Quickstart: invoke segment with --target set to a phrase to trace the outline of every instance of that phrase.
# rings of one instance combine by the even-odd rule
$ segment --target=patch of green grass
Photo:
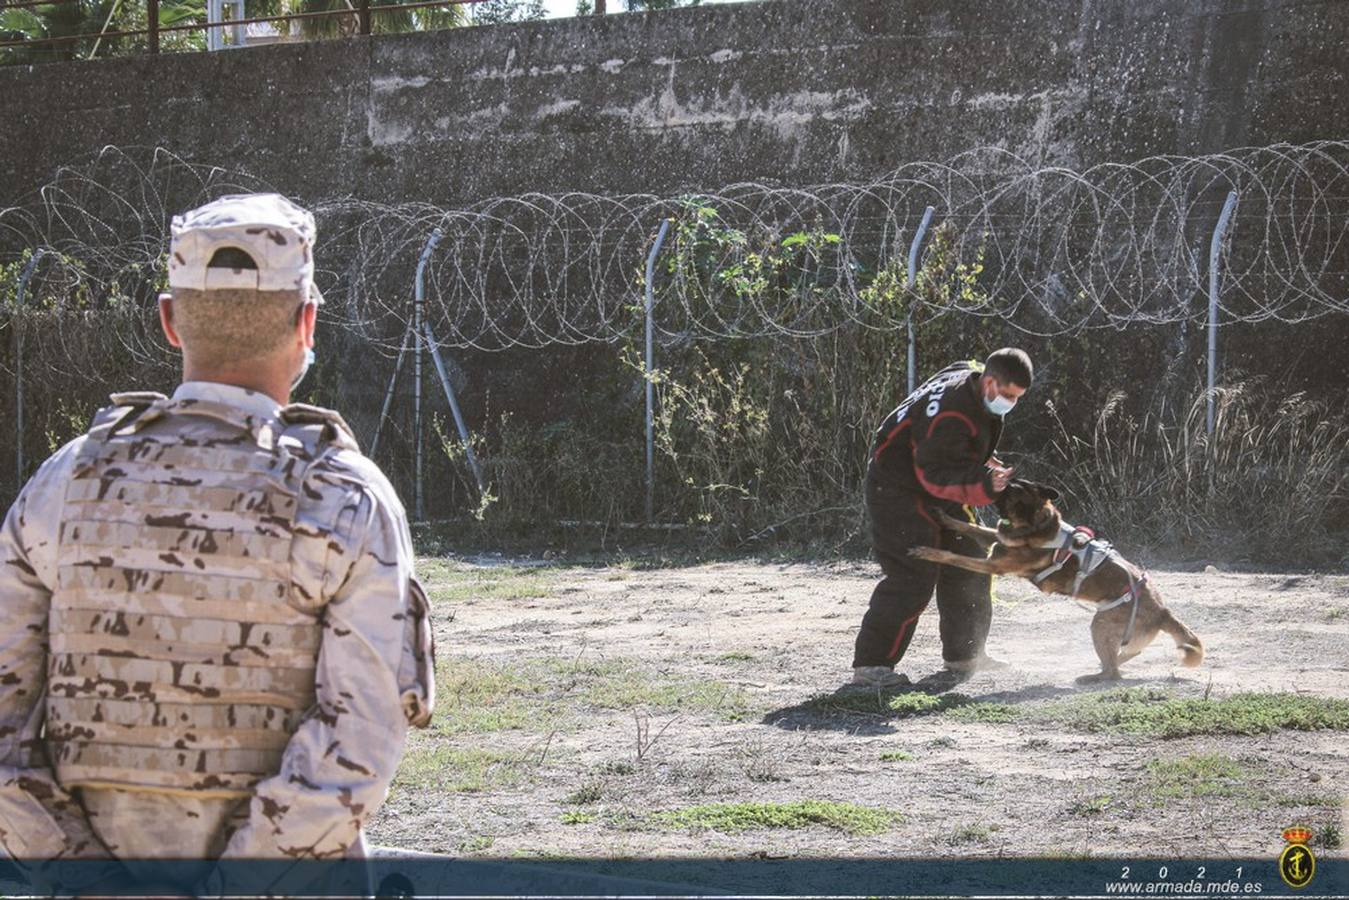
[[[1329,850],[1341,849],[1343,845],[1341,826],[1333,822],[1328,822],[1315,831],[1312,841],[1313,845]]]
[[[977,824],[971,824],[958,827],[946,837],[946,841],[949,845],[956,846],[972,843],[981,843],[990,839],[994,831],[998,830],[996,826],[988,826]]]
[[[935,748],[955,748],[958,744],[957,740],[953,737],[948,735],[944,735],[933,739],[928,742],[928,746]]]
[[[879,757],[880,761],[887,762],[912,761],[916,758],[912,753],[902,750],[883,751]]]
[[[715,713],[732,720],[742,718],[750,708],[749,697],[743,689],[711,679],[671,677],[644,669],[628,658],[603,660],[552,660],[547,665],[558,681],[582,703],[592,707],[621,710],[646,708],[657,711]]]
[[[894,694],[876,691],[841,691],[808,699],[802,708],[825,714],[856,713],[892,718],[942,714],[959,721],[998,724],[1017,721],[1044,723],[1077,731],[1123,733],[1167,739],[1199,735],[1256,735],[1282,730],[1326,730],[1349,731],[1349,700],[1288,693],[1245,693],[1217,699],[1178,698],[1161,688],[1126,688],[1078,695],[1059,700],[1019,705],[973,699],[961,693],[928,694],[917,690]]]
[[[517,757],[497,751],[459,748],[433,742],[434,738],[419,740],[411,744],[394,778],[393,790],[428,791],[459,793],[475,792],[517,785],[528,777],[532,765]]]
[[[1081,798],[1068,806],[1067,813],[1074,816],[1085,817],[1102,814],[1110,807],[1112,800],[1111,795],[1097,795],[1097,796]]]
[[[549,596],[555,589],[556,568],[546,566],[476,566],[443,559],[424,558],[418,560],[417,569],[419,578],[432,604],[466,603],[476,600],[519,600]]]
[[[782,803],[737,803],[700,805],[656,814],[654,819],[669,827],[694,830],[713,830],[729,833],[766,829],[797,829],[820,825],[854,835],[878,834],[885,831],[903,819],[899,814],[890,810],[839,802],[806,800]]]
[[[596,770],[602,774],[624,776],[636,773],[636,767],[634,763],[626,760],[609,760],[600,764]]]
[[[939,713],[944,712],[957,706],[970,702],[969,698],[961,694],[931,694],[915,691],[893,695],[884,701],[885,708],[899,718]]]
[[[1336,796],[1328,794],[1302,794],[1300,795],[1284,795],[1277,798],[1275,802],[1282,806],[1299,807],[1323,807],[1327,808],[1338,807],[1342,801]]]
[[[1013,721],[1021,717],[1022,711],[1011,705],[999,702],[972,701],[967,703],[954,705],[947,711],[950,717],[961,721],[1000,724]]]
[[[940,712],[963,700],[969,700],[962,695],[939,695],[916,691],[894,694],[881,691],[859,690],[847,690],[809,698],[801,706],[806,709],[827,713],[859,713],[889,716],[899,718]],[[960,698],[955,701],[947,698]]]
[[[754,655],[750,653],[742,651],[733,651],[722,654],[717,657],[717,661],[724,662],[749,662],[755,659]]]
[[[585,660],[566,658],[491,660],[445,655],[437,665],[437,707],[432,729],[440,735],[481,734],[512,730],[542,732],[565,726],[569,710],[579,706],[609,709],[645,708],[661,712],[712,713],[733,722],[744,717],[751,707],[746,691],[716,680],[667,677],[643,668],[631,659]]]
[[[590,781],[583,784],[565,798],[562,802],[571,805],[587,805],[597,803],[604,797],[604,786],[602,782]]]
[[[1082,695],[1049,703],[1026,712],[1031,718],[1086,732],[1116,732],[1163,738],[1224,734],[1247,735],[1270,733],[1281,729],[1298,730],[1349,730],[1349,700],[1285,693],[1247,693],[1214,700],[1173,698],[1167,691],[1154,688],[1130,688]]]
[[[1349,614],[1343,607],[1331,607],[1325,611],[1326,621],[1333,622]]]
[[[1159,805],[1167,800],[1242,796],[1248,794],[1251,789],[1248,783],[1256,774],[1236,760],[1221,754],[1198,754],[1178,758],[1150,760],[1145,767],[1146,785],[1148,792]]]
[[[465,657],[445,656],[439,661],[436,671],[436,713],[433,721],[435,730],[442,734],[484,733],[512,730],[543,730],[557,717],[546,700],[546,685],[542,685],[524,667]]]
[[[1002,723],[1010,721],[1017,717],[1018,711],[1008,704],[993,702],[981,702],[959,693],[932,694],[921,691],[909,691],[893,694],[883,692],[850,690],[811,698],[803,704],[805,708],[829,713],[853,712],[899,718],[939,714],[947,714],[962,721]]]
[[[570,811],[562,814],[561,819],[562,824],[571,825],[590,823],[596,821],[597,815],[593,813]]]
[[[458,849],[464,853],[470,853],[481,852],[490,849],[494,843],[494,837],[487,835],[473,835],[460,842]]]

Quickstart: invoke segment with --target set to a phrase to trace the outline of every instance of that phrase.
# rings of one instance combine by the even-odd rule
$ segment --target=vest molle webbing
[[[301,482],[314,453],[296,453],[278,441],[277,423],[222,404],[170,400],[152,395],[117,395],[113,407],[101,412],[80,452],[67,492],[60,537],[58,586],[52,599],[46,737],[59,779],[67,787],[94,786],[244,797],[256,782],[277,772],[285,745],[314,700],[314,668],[322,631],[317,612],[290,606],[293,531]],[[146,424],[178,416],[209,418],[224,425],[218,439],[185,441],[171,428],[142,433]]]

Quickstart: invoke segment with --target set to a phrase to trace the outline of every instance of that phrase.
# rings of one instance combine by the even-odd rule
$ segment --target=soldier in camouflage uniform
[[[153,394],[116,394],[89,430],[48,459],[11,507],[0,534],[0,847],[40,879],[71,859],[353,858],[365,855],[362,826],[384,801],[410,726],[426,726],[433,702],[432,653],[427,603],[413,573],[413,555],[404,510],[390,485],[335,412],[286,403],[311,361],[318,294],[313,285],[314,218],[278,195],[225,197],[174,220],[169,263],[170,293],[159,298],[164,333],[184,354],[184,380],[171,398]]]

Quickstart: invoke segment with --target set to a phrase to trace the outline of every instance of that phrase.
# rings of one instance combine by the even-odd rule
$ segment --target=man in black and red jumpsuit
[[[908,550],[917,545],[938,546],[963,555],[983,557],[986,552],[972,540],[938,528],[936,510],[973,521],[973,507],[993,504],[1013,472],[993,455],[1002,431],[1004,416],[1031,385],[1033,374],[1030,358],[1020,349],[1005,348],[992,353],[984,363],[964,362],[951,365],[924,383],[884,420],[877,432],[866,476],[865,497],[873,548],[884,574],[873,593],[855,644],[854,683],[884,687],[908,684],[908,678],[893,669],[906,652],[921,614],[936,593],[944,661],[948,669],[965,673],[998,664],[983,653],[992,615],[991,577],[909,557]]]

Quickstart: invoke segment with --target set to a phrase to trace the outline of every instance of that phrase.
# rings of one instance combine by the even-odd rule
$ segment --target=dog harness
[[[1061,521],[1058,535],[1041,545],[1041,549],[1053,549],[1055,553],[1049,566],[1032,577],[1032,581],[1037,585],[1063,568],[1070,559],[1077,558],[1078,568],[1069,596],[1080,605],[1091,611],[1099,613],[1132,602],[1130,617],[1121,645],[1127,644],[1131,638],[1142,590],[1147,580],[1146,572],[1136,579],[1130,566],[1122,565],[1129,579],[1129,589],[1117,599],[1101,604],[1080,600],[1077,595],[1084,580],[1108,560],[1122,560],[1119,554],[1108,541],[1096,539],[1093,530],[1084,526],[1072,526]]]

